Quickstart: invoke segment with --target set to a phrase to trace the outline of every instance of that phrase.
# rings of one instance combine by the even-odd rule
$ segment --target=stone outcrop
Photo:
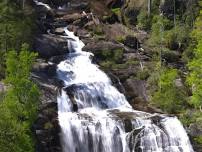
[[[59,55],[63,55],[67,53],[68,51],[67,40],[65,38],[59,37],[56,35],[43,34],[38,36],[37,36],[35,41],[34,44],[33,49],[38,52],[39,56],[43,58],[49,58],[53,56]]]

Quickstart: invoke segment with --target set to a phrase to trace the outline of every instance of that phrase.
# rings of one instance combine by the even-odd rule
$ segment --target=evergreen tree
[[[161,108],[161,109],[170,113],[176,113],[181,111],[179,110],[183,110],[184,104],[186,101],[185,102],[186,93],[183,89],[176,86],[176,80],[179,76],[178,75],[178,71],[175,69],[171,69],[165,68],[161,70],[161,74],[160,75],[158,84],[159,86],[158,90],[154,93],[153,97],[153,101],[156,105],[157,106]]]
[[[32,21],[33,17],[32,12],[31,10],[27,11],[22,6],[21,1],[17,0],[18,1],[10,0],[3,0],[1,1],[0,2],[0,53],[2,56],[0,62],[0,74],[1,72],[0,78],[1,80],[4,76],[4,71],[5,60],[6,59],[2,58],[8,50],[14,49],[18,51],[23,43],[29,43],[31,42],[31,38],[32,32],[34,25]]]
[[[32,137],[31,130],[31,126],[35,118],[36,110],[39,96],[39,92],[37,87],[30,79],[30,70],[36,56],[37,55],[29,51],[27,45],[23,45],[19,53],[14,50],[8,52],[6,56],[6,74],[5,83],[9,86],[4,99],[0,103],[0,116],[1,114],[0,121],[0,152],[34,152],[34,143]]]
[[[192,87],[192,92],[193,94],[190,100],[190,104],[191,104],[196,108],[200,108],[201,110],[202,102],[202,11],[201,9],[199,16],[196,21],[195,25],[195,29],[193,31],[193,37],[197,43],[196,48],[194,51],[194,56],[192,60],[188,63],[188,67],[190,71],[189,76],[188,75],[187,80],[188,84]]]

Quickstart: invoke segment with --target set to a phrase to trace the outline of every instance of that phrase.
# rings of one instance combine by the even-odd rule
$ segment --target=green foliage
[[[25,152],[23,151],[30,152],[34,152],[34,143],[32,137],[31,130],[31,126],[35,118],[37,103],[39,99],[39,92],[37,87],[30,79],[30,70],[36,56],[37,55],[28,51],[28,45],[23,45],[18,55],[16,51],[9,51],[6,56],[6,76],[5,81],[9,87],[3,100],[0,104],[0,147],[1,147],[0,151],[5,152],[5,151],[10,152]]]
[[[120,63],[122,61],[123,55],[123,49],[116,49],[114,52],[113,59],[116,63]]]
[[[186,95],[182,88],[177,87],[175,83],[176,79],[178,78],[178,74],[176,69],[162,69],[162,71],[160,75],[158,84],[159,88],[154,94],[152,99],[155,105],[159,106],[161,109],[170,113],[176,113],[183,109],[185,102],[185,97]]]
[[[193,139],[199,144],[202,144],[202,136],[200,136]]]
[[[202,115],[201,111],[193,109],[189,109],[191,108],[187,109],[181,113],[183,114],[180,115],[180,119],[184,125],[188,126],[192,123],[194,123],[198,126],[202,128]]]
[[[34,150],[33,146],[34,147],[31,136],[30,135],[30,127],[29,129],[27,123],[19,120],[20,118],[21,117],[18,118],[19,115],[14,115],[16,114],[11,111],[13,110],[17,111],[17,110],[21,110],[17,112],[19,113],[23,111],[22,110],[20,107],[20,105],[17,105],[17,107],[14,106],[16,106],[15,101],[6,101],[0,104],[0,116],[1,114],[0,121],[0,147],[1,147],[0,151],[3,152],[14,152],[12,151],[18,152],[22,152],[26,151],[29,152],[33,152]],[[12,108],[14,109],[10,109],[13,103],[14,103],[13,107]]]
[[[150,76],[149,71],[148,69],[144,69],[142,70],[141,70],[138,72],[136,77],[141,80],[145,80]]]
[[[6,52],[14,48],[17,52],[18,51],[23,43],[31,43],[32,39],[32,34],[34,30],[32,30],[36,27],[33,25],[35,25],[33,21],[34,17],[33,13],[31,9],[27,10],[29,8],[25,8],[25,7],[22,0],[15,1],[11,0],[4,0],[0,1],[0,56],[1,54],[0,60],[1,58],[0,65],[0,70],[1,76],[0,74],[0,79],[4,78],[5,68],[5,56],[4,58],[5,52]]]
[[[192,92],[193,94],[190,100],[190,104],[194,106],[196,108],[198,108],[202,106],[202,63],[201,65],[202,61],[202,28],[201,30],[202,24],[202,11],[201,11],[199,16],[196,22],[196,27],[194,31],[193,29],[193,36],[197,42],[198,43],[195,50],[194,51],[194,56],[192,60],[188,63],[188,67],[190,71],[189,75],[187,78],[187,82],[192,88]]]
[[[102,25],[96,25],[98,26],[94,26],[93,29],[93,33],[97,35],[103,35],[104,33]]]
[[[112,11],[112,12],[119,16],[121,13],[121,9],[119,8],[114,8],[110,10]]]
[[[137,26],[141,29],[145,30],[149,30],[151,27],[151,23],[152,19],[151,21],[151,16],[148,16],[148,14],[146,10],[144,9],[142,9],[137,17],[138,25]]]
[[[190,32],[189,28],[182,24],[183,25],[178,24],[180,25],[175,25],[177,26],[171,29],[172,30],[165,31],[164,42],[162,42],[166,45],[165,46],[172,50],[179,49],[184,46],[185,47],[187,47],[188,42],[189,38],[189,34]]]
[[[165,37],[164,35],[164,31],[172,29],[173,25],[171,21],[168,19],[161,16],[154,16],[152,21],[151,36],[149,40],[151,45],[159,45],[163,44],[164,40],[165,42],[164,37]]]
[[[166,48],[162,48],[162,58],[166,60],[166,61],[170,63],[171,62],[177,62],[178,61],[180,57],[178,52],[173,51]]]
[[[97,53],[96,55],[100,58],[105,61],[109,61],[115,63],[120,63],[122,61],[123,55],[123,49],[117,49],[113,50],[103,50]]]
[[[44,128],[48,130],[48,129],[52,129],[54,127],[52,123],[50,122],[48,122],[44,124]]]
[[[125,36],[118,36],[117,38],[116,36],[116,41],[121,42],[119,43],[123,43],[125,40]]]

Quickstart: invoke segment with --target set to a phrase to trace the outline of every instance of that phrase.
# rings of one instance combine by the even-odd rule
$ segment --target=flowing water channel
[[[67,55],[66,59],[58,64],[58,70],[57,68],[58,77],[64,82],[65,86],[58,97],[58,115],[62,133],[61,139],[64,152],[143,152],[192,152],[193,150],[186,133],[182,125],[176,117],[170,117],[163,115],[156,114],[154,115],[143,112],[133,110],[127,101],[124,95],[119,92],[112,84],[110,80],[104,72],[99,69],[99,67],[91,62],[92,53],[81,51],[84,44],[79,38],[65,28],[66,35],[70,52]]]
[[[193,152],[193,150],[185,130],[179,120],[175,117],[171,117],[160,114],[151,114],[133,110],[127,101],[124,95],[119,92],[112,84],[111,81],[105,73],[99,69],[99,67],[91,62],[92,53],[82,51],[84,44],[82,41],[66,28],[64,28],[65,36],[67,39],[69,53],[66,55],[66,59],[57,65],[57,72],[58,78],[64,82],[64,86],[59,94],[57,98],[58,106],[58,117],[61,128],[61,144],[64,152]],[[49,10],[50,9],[49,5],[34,0],[36,4],[44,7]]]

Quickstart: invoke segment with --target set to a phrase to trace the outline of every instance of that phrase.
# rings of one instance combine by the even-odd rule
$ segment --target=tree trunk
[[[148,16],[150,16],[151,12],[151,8],[152,0],[148,0]]]

